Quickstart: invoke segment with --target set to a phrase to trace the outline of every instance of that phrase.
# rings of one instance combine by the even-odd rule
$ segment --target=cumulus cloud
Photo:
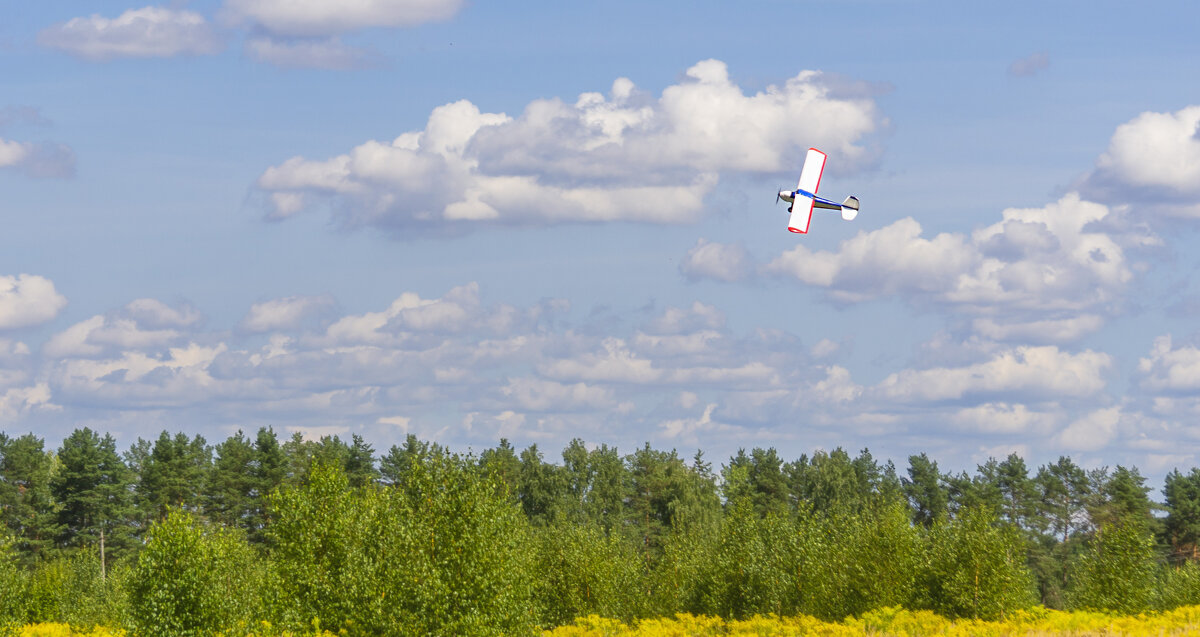
[[[1104,322],[1102,317],[1090,314],[1084,314],[1066,318],[1005,323],[989,318],[976,319],[971,323],[975,332],[986,338],[998,341],[1048,344],[1075,341],[1100,329]]]
[[[820,72],[805,71],[781,84],[749,96],[730,79],[724,62],[706,59],[687,70],[684,82],[666,88],[658,99],[640,91],[625,77],[615,81],[609,94],[584,93],[571,104],[555,98],[533,101],[520,116],[484,112],[466,99],[434,109],[423,130],[407,132],[390,141],[368,141],[346,154],[321,161],[296,156],[263,172],[256,185],[271,203],[269,217],[282,220],[324,202],[344,226],[379,226],[401,236],[421,228],[466,231],[481,223],[528,224],[616,221],[679,223],[695,220],[703,210],[703,201],[722,173],[773,173],[798,163],[804,144],[818,144],[844,157],[847,171],[862,167],[875,159],[863,141],[883,124],[873,100],[860,95],[842,96]]]
[[[1117,127],[1105,152],[1097,159],[1095,168],[1086,178],[1081,187],[1084,192],[1098,200],[1130,204],[1133,212],[1192,218],[1200,216],[1200,106],[1192,105],[1171,113],[1146,112]]]
[[[566,384],[530,377],[509,379],[509,383],[500,389],[501,393],[513,401],[517,406],[526,411],[572,411],[582,409],[602,409],[614,407],[613,391],[607,388],[594,386],[583,383]]]
[[[1026,404],[1001,402],[989,402],[978,405],[963,408],[953,414],[952,419],[955,424],[973,431],[991,434],[1044,434],[1053,428],[1058,419],[1056,414],[1042,412],[1031,409]]]
[[[34,410],[57,410],[61,407],[51,402],[51,393],[48,385],[43,382],[33,386],[12,388],[0,392],[0,422],[12,422]]]
[[[692,281],[706,278],[729,282],[739,281],[747,277],[753,270],[752,261],[745,248],[741,243],[731,244],[714,243],[701,238],[694,247],[689,250],[679,267],[680,272]]]
[[[832,301],[846,305],[895,295],[917,306],[935,305],[957,312],[980,317],[973,325],[980,333],[999,340],[1049,343],[1076,339],[1101,327],[1102,317],[1116,311],[1133,274],[1124,250],[1115,237],[1096,227],[1112,214],[1107,206],[1082,200],[1077,193],[1071,193],[1040,209],[1004,209],[1000,221],[970,234],[942,233],[926,238],[919,222],[907,217],[877,230],[863,231],[841,243],[836,251],[813,250],[801,244],[775,258],[763,269],[768,273],[824,288]]]
[[[1074,421],[1063,430],[1057,437],[1057,442],[1068,450],[1075,451],[1094,451],[1102,449],[1111,443],[1118,436],[1118,425],[1122,416],[1121,407],[1116,406],[1090,412]]]
[[[123,312],[143,326],[152,328],[167,327],[184,327],[196,325],[202,319],[202,315],[197,309],[186,303],[181,303],[174,307],[155,299],[143,298],[134,300],[125,306]]]
[[[57,292],[52,281],[38,275],[21,274],[14,276],[0,276],[0,329],[11,329],[41,324],[53,319],[67,305],[67,299]]]
[[[0,138],[0,169],[6,168],[19,171],[31,177],[46,178],[67,178],[74,175],[75,163],[75,153],[67,146],[55,143],[38,143],[13,141]]]
[[[198,311],[186,304],[174,308],[155,299],[137,299],[120,310],[104,315],[96,315],[79,322],[52,336],[43,347],[43,353],[52,358],[85,357],[97,357],[125,350],[156,350],[178,342],[187,334],[179,329],[194,326],[200,321],[201,317]]]
[[[456,15],[464,4],[462,0],[345,0],[336,2],[329,0],[226,0],[223,11],[227,19],[251,23],[275,35],[307,37],[330,36],[373,27],[406,27],[448,19]]]
[[[298,328],[306,319],[332,309],[334,302],[330,296],[290,296],[254,304],[238,326],[247,332],[265,332],[275,330],[288,330]]]
[[[61,50],[80,58],[95,61],[105,61],[117,58],[143,58],[172,57],[180,55],[206,55],[218,52],[223,46],[215,32],[202,15],[186,10],[149,6],[144,8],[127,10],[116,18],[107,18],[94,14],[88,17],[79,17],[52,26],[38,33],[38,42],[43,46]]]
[[[1017,77],[1028,77],[1034,75],[1048,67],[1050,63],[1048,53],[1044,51],[1040,51],[1031,54],[1023,58],[1016,60],[1010,64],[1008,71],[1010,75]]]
[[[996,398],[1013,395],[1051,400],[1061,398],[1081,398],[1097,394],[1106,386],[1104,375],[1113,366],[1109,354],[1087,350],[1077,354],[1061,351],[1055,346],[1022,346],[1002,351],[985,361],[960,367],[940,367],[917,370],[906,370],[890,375],[872,390],[886,399],[898,402],[933,402]]]
[[[18,341],[0,341],[0,407],[8,417],[29,422],[55,414],[120,414],[137,410],[244,427],[286,421],[299,430],[323,426],[393,438],[407,432],[470,443],[494,442],[494,435],[561,442],[580,434],[620,440],[741,445],[759,438],[775,441],[792,435],[795,424],[843,435],[848,431],[896,442],[914,422],[932,420],[976,436],[967,445],[975,449],[980,436],[997,445],[1010,436],[1081,443],[1058,429],[1102,401],[1111,357],[1094,351],[1070,352],[1053,347],[978,347],[957,364],[900,370],[873,384],[855,379],[849,368],[817,360],[837,353],[833,341],[806,342],[768,329],[735,335],[719,307],[701,302],[664,307],[634,323],[598,331],[573,328],[553,300],[521,307],[486,302],[478,284],[468,283],[431,296],[407,291],[372,311],[332,315],[337,306],[327,297],[288,297],[255,303],[235,330],[209,330],[197,309],[145,298],[78,322],[54,334],[36,355]]]
[[[380,65],[382,57],[369,50],[344,44],[339,36],[375,27],[408,27],[448,19],[456,15],[463,5],[462,0],[355,0],[347,2],[335,2],[328,0],[226,0],[221,12],[222,18],[227,24],[249,26],[253,34],[245,41],[245,52],[250,58],[285,68],[311,68],[331,70],[357,69]]]
[[[1140,383],[1143,388],[1150,391],[1174,394],[1200,394],[1200,349],[1193,345],[1174,346],[1172,336],[1168,334],[1157,337],[1154,341],[1148,356],[1139,359],[1138,372],[1141,378]]]

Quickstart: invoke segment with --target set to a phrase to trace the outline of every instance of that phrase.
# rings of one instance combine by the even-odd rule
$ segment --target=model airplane
[[[818,196],[817,192],[826,159],[826,154],[814,148],[809,148],[796,191],[781,190],[777,195],[777,202],[781,199],[792,204],[788,208],[790,215],[788,230],[795,233],[807,233],[812,215],[813,208],[840,210],[842,218],[847,221],[853,220],[859,212],[859,200],[853,196],[847,197],[841,204]]]

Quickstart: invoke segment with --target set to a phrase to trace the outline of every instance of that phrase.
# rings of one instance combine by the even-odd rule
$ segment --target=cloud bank
[[[616,80],[608,94],[584,93],[571,103],[546,98],[530,103],[519,116],[484,112],[466,99],[434,109],[423,130],[406,132],[390,141],[368,141],[345,154],[319,161],[296,156],[263,172],[256,187],[270,199],[269,218],[283,219],[316,207],[326,207],[344,227],[373,226],[400,237],[424,230],[465,232],[484,224],[542,225],[564,223],[628,221],[655,223],[685,223],[702,215],[705,197],[725,173],[774,173],[794,165],[802,155],[797,139],[834,150],[846,159],[847,171],[863,167],[875,159],[864,140],[884,124],[871,98],[840,95],[821,73],[807,70],[781,84],[749,96],[730,79],[725,63],[708,59],[689,68],[682,83],[667,87],[658,98],[640,91],[626,78]]]

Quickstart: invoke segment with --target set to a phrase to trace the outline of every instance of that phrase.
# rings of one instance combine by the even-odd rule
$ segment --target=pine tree
[[[937,463],[930,460],[925,453],[909,456],[908,478],[902,480],[902,490],[910,504],[914,522],[929,527],[933,522],[946,514],[948,505],[948,494],[941,481],[941,475],[938,471]]]
[[[188,510],[196,510],[200,502],[201,494],[211,468],[211,450],[204,438],[198,435],[189,440],[186,434],[181,432],[172,437],[165,429],[154,444],[149,456],[145,458],[136,490],[139,508],[154,519],[161,519],[170,507],[181,507]]]
[[[254,474],[256,458],[255,448],[241,430],[215,447],[215,458],[204,492],[204,510],[209,518],[228,526],[246,528],[256,499]]]
[[[56,517],[60,528],[59,543],[68,546],[101,546],[102,565],[131,548],[134,514],[131,495],[132,475],[116,451],[115,441],[109,433],[102,437],[85,427],[74,431],[64,441],[58,452],[61,468],[51,481],[51,492],[61,505]]]
[[[55,524],[56,504],[52,496],[50,484],[58,468],[57,458],[44,450],[44,441],[31,433],[12,439],[0,432],[0,520],[15,540],[14,546],[23,562],[29,563],[48,554],[52,549],[57,530]]]
[[[1166,476],[1164,489],[1165,503],[1167,514],[1164,524],[1165,539],[1171,548],[1173,561],[1178,563],[1188,559],[1194,560],[1200,557],[1200,469],[1193,468],[1187,475],[1182,474],[1176,469]]]

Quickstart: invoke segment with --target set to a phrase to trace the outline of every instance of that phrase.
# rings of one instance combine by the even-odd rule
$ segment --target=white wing
[[[820,181],[826,159],[826,155],[822,152],[814,148],[809,148],[798,184],[798,190],[803,190],[809,193],[816,194]]]
[[[814,204],[814,200],[808,197],[797,195],[792,205],[792,211],[789,220],[788,231],[795,233],[807,233],[811,219]]]

